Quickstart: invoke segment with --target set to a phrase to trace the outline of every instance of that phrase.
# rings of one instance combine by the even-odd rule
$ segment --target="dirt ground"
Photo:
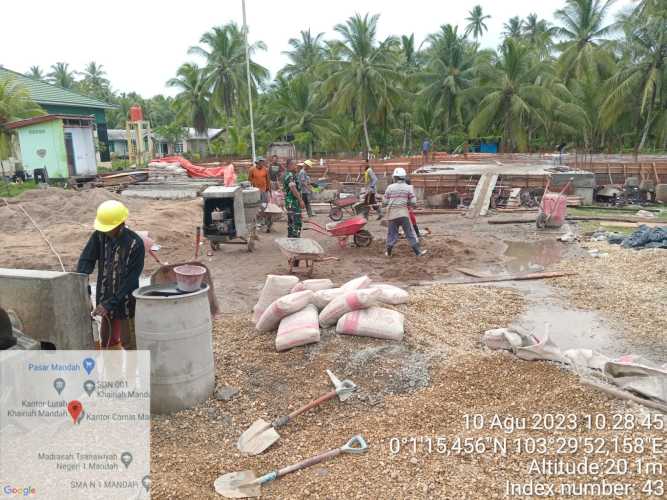
[[[265,498],[507,498],[509,483],[586,484],[591,488],[607,481],[626,488],[625,498],[647,498],[645,489],[664,477],[665,447],[649,448],[666,435],[663,427],[639,424],[663,421],[637,404],[615,399],[582,385],[577,375],[551,363],[521,361],[508,354],[490,352],[481,346],[481,335],[489,328],[503,327],[528,316],[539,301],[560,301],[553,315],[577,322],[562,311],[589,311],[610,320],[625,338],[624,347],[654,345],[656,357],[667,344],[665,258],[659,251],[634,252],[611,248],[607,260],[589,257],[584,243],[562,244],[555,241],[559,231],[538,232],[529,224],[493,226],[480,219],[476,225],[459,215],[421,216],[419,225],[432,231],[423,244],[430,254],[417,260],[403,240],[390,260],[383,256],[384,229],[376,219],[368,223],[375,240],[369,248],[339,247],[335,239],[312,234],[337,261],[316,264],[313,277],[330,277],[336,284],[366,273],[374,280],[409,286],[410,303],[397,308],[406,314],[406,338],[401,343],[339,335],[324,329],[320,343],[277,354],[273,334],[256,333],[249,314],[268,273],[285,274],[288,265],[272,239],[287,232],[283,222],[275,224],[273,235],[260,234],[255,253],[248,253],[243,246],[228,245],[208,257],[204,245],[201,260],[211,268],[223,313],[215,322],[213,335],[217,388],[239,388],[238,396],[227,402],[214,396],[198,406],[178,414],[152,417],[152,497],[159,499],[217,498],[212,482],[221,474],[248,468],[262,474],[342,444],[355,434],[362,434],[369,444],[369,452],[360,456],[345,455],[266,485],[262,492]],[[0,206],[0,266],[58,270],[58,261],[16,205],[20,203],[38,223],[71,270],[90,232],[97,203],[116,196],[100,189],[79,193],[50,190],[29,192]],[[195,227],[200,223],[201,209],[199,201],[170,202],[127,200],[133,230],[147,230],[161,247],[160,259],[173,263],[193,258]],[[235,447],[238,437],[257,417],[271,421],[329,390],[326,368],[357,383],[359,390],[346,402],[331,401],[293,421],[280,431],[281,438],[269,451],[257,457],[242,456]],[[577,275],[539,283],[542,295],[531,297],[539,288],[431,283],[442,280],[461,281],[459,266],[491,272],[540,268],[574,271]],[[570,475],[550,475],[530,468],[532,459],[600,462],[607,472],[597,475],[590,470]],[[566,415],[575,426],[555,430],[533,425],[551,416]],[[491,426],[494,416],[517,424],[526,419],[528,428],[509,430]],[[633,426],[614,429],[614,421],[631,414]],[[585,453],[585,438],[593,438],[600,453]],[[474,414],[485,420],[482,428],[465,427]],[[588,417],[606,421],[600,428],[587,429]],[[546,310],[538,319],[559,322]],[[540,438],[547,448],[541,451],[531,448]],[[158,265],[146,258],[147,275]],[[576,496],[599,498],[591,489]],[[615,474],[623,464],[630,464],[627,473]],[[504,454],[499,447],[504,441],[509,449]],[[324,213],[315,220],[327,222]]]

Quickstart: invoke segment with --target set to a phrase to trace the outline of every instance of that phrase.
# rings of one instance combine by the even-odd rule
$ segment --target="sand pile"
[[[60,270],[58,262],[29,220],[18,207],[22,206],[26,210],[44,232],[60,255],[68,270],[74,269],[81,251],[93,229],[93,223],[98,205],[106,200],[115,199],[124,203],[130,211],[127,225],[134,230],[148,231],[153,239],[162,246],[160,256],[162,260],[173,262],[190,259],[193,253],[195,228],[200,222],[201,209],[197,201],[163,203],[128,199],[103,189],[94,189],[83,191],[73,191],[56,188],[29,191],[18,197],[6,199],[6,203],[0,202],[0,232],[3,236],[0,242],[0,267]],[[146,259],[146,272],[152,271],[158,265],[151,259]]]

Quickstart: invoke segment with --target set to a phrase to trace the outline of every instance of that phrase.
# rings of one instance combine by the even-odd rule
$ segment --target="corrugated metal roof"
[[[39,104],[50,105],[73,106],[103,109],[115,109],[117,106],[89,97],[82,95],[70,90],[38,80],[33,79],[19,73],[0,67],[0,79],[12,78],[27,89],[32,99]]]

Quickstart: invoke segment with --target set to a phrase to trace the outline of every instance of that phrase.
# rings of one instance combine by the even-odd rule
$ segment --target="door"
[[[68,172],[70,176],[75,175],[75,164],[74,155],[73,138],[71,132],[65,132],[64,134],[65,140],[65,144],[67,160]]]

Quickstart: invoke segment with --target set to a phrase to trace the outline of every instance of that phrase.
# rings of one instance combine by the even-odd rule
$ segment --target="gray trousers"
[[[393,248],[399,239],[399,235],[398,231],[399,227],[402,227],[405,235],[409,242],[411,247],[418,253],[419,251],[419,244],[412,225],[408,217],[400,217],[389,221],[388,222],[386,245],[388,249]]]

